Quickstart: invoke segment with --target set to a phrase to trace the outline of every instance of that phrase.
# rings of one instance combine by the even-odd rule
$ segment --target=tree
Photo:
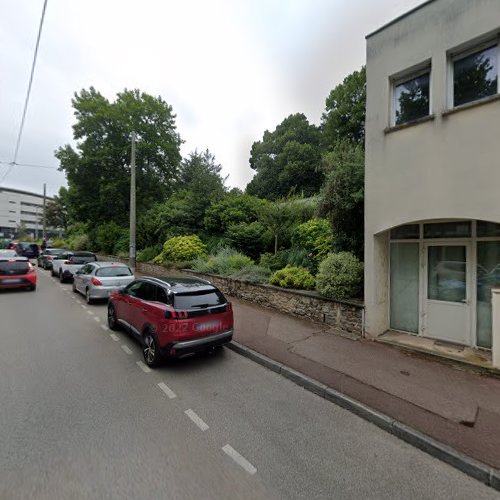
[[[242,192],[237,189],[232,189],[230,192],[226,193],[222,199],[211,204],[206,211],[204,220],[205,228],[209,233],[217,235],[224,235],[230,226],[242,223],[251,223],[257,220],[260,208],[265,204],[265,201],[258,198]]]
[[[181,139],[176,131],[175,118],[171,107],[160,97],[154,97],[138,90],[125,90],[118,94],[115,101],[111,102],[92,87],[74,94],[72,102],[76,118],[73,133],[76,143],[76,149],[69,145],[59,148],[55,154],[60,162],[60,169],[65,172],[68,183],[69,217],[76,222],[105,222],[112,220],[121,225],[126,225],[129,209],[130,159],[131,132],[136,131],[138,139],[136,155],[137,187],[137,208],[138,214],[172,193],[178,175]]]
[[[326,109],[322,116],[322,144],[325,151],[332,151],[339,142],[346,141],[364,147],[366,106],[366,70],[364,66],[358,71],[356,71],[346,77],[341,84],[337,85],[330,93],[326,101]]]
[[[68,190],[64,187],[59,188],[59,194],[54,196],[53,199],[48,201],[46,205],[45,218],[46,216],[46,222],[49,227],[64,229],[66,231],[69,225],[68,206]]]
[[[329,218],[334,236],[334,248],[338,251],[349,251],[361,258],[363,254],[364,229],[364,152],[361,145],[354,145],[347,142],[340,142],[335,150],[324,155],[323,166],[326,178],[321,193],[319,209],[320,215]]]
[[[271,200],[284,197],[294,193],[310,196],[319,192],[323,179],[323,174],[319,168],[321,156],[320,143],[321,136],[318,127],[309,123],[305,115],[299,113],[288,116],[273,132],[265,131],[262,140],[254,143],[251,148],[250,165],[257,173],[247,186],[246,193]]]

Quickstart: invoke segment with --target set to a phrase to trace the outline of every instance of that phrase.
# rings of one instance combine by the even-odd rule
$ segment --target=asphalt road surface
[[[0,499],[125,499],[476,499],[500,498],[495,491],[255,363],[226,349],[219,353],[170,362],[151,372],[142,362],[141,347],[123,332],[112,333],[106,327],[106,304],[86,306],[83,297],[73,294],[70,284],[61,285],[46,272],[39,270],[39,283],[37,292],[0,292]]]

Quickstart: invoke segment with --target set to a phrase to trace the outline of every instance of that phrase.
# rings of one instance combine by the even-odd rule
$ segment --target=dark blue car
[[[15,250],[19,256],[27,257],[29,259],[38,258],[39,254],[39,248],[37,244],[28,242],[21,242],[16,244]]]

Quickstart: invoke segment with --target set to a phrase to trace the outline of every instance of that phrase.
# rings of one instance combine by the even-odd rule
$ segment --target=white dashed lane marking
[[[132,353],[131,349],[129,347],[125,345],[121,345],[121,347],[126,354],[131,355]]]
[[[250,474],[252,475],[256,473],[257,469],[241,455],[233,448],[228,444],[221,449],[239,465]]]
[[[95,321],[100,323],[101,320],[99,319],[101,318],[95,317],[94,318]]]
[[[119,341],[119,337],[116,335],[112,333],[111,335],[110,333],[110,337],[115,341]]]
[[[94,316],[94,313],[92,311],[88,310],[87,309],[87,313],[90,315]]]
[[[170,399],[176,398],[176,394],[164,383],[162,382],[158,384],[158,386],[167,396]]]
[[[189,409],[184,412],[202,431],[206,431],[209,427],[193,410]]]
[[[152,370],[146,365],[141,361],[137,361],[136,363],[142,371],[146,373],[150,373]]]
[[[81,307],[84,309],[88,309],[86,308],[88,307],[83,304],[81,304]]]
[[[103,324],[102,323],[101,327],[104,331],[108,331],[109,330],[108,326],[107,326]]]

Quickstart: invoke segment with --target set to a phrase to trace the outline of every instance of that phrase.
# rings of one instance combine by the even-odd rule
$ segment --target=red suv
[[[145,277],[134,281],[127,286],[111,295],[108,305],[108,322],[110,329],[115,330],[121,325],[138,338],[143,346],[144,358],[147,365],[151,367],[157,366],[162,357],[180,357],[197,352],[210,350],[231,341],[233,333],[233,318],[232,305],[216,287],[209,282],[201,279],[184,277],[178,278],[159,278]]]
[[[0,289],[7,288],[26,288],[33,291],[36,289],[37,277],[34,266],[29,261],[27,257],[0,257]]]

